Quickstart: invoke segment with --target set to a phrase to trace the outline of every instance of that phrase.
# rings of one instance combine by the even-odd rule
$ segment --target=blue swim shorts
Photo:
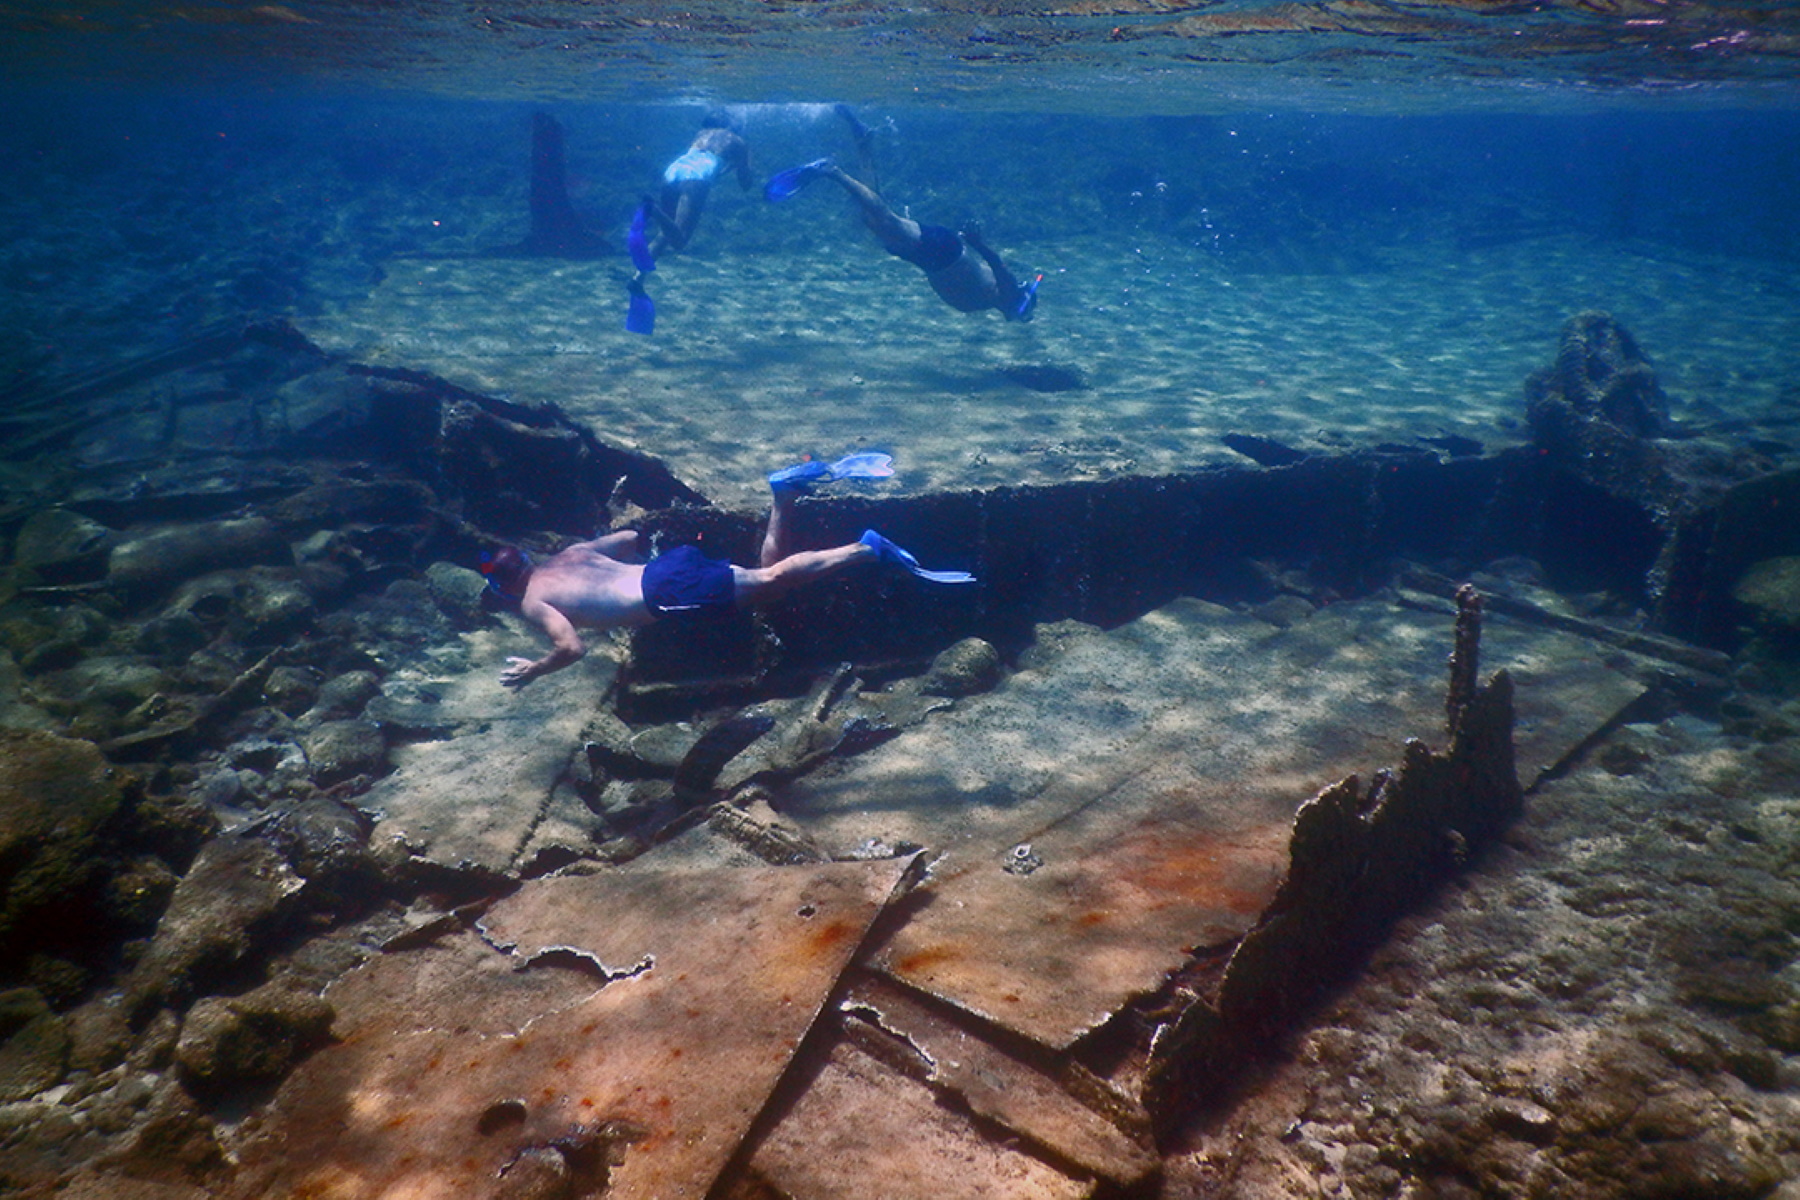
[[[645,604],[658,620],[668,617],[732,612],[735,608],[735,581],[730,561],[708,558],[692,545],[683,545],[655,557],[645,566],[642,581]]]
[[[930,274],[947,268],[958,262],[963,255],[964,245],[959,233],[944,226],[920,224],[920,244],[904,252],[889,250],[893,254]]]

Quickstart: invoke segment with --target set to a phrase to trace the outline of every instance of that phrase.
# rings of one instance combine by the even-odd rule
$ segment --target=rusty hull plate
[[[487,940],[510,951],[517,972],[500,973],[472,946],[437,950],[441,963],[406,952],[370,963],[372,980],[347,981],[332,998],[353,1005],[344,1040],[313,1057],[285,1083],[262,1136],[244,1149],[243,1195],[462,1200],[488,1194],[505,1169],[527,1148],[582,1141],[607,1130],[618,1158],[605,1193],[610,1200],[703,1198],[762,1108],[840,976],[906,874],[908,860],[798,867],[700,871],[623,870],[535,881],[493,907],[480,923]],[[536,972],[530,961],[553,962],[557,982],[532,984],[539,1013],[512,992]]]
[[[1107,766],[1079,760],[1012,815],[1036,817],[1036,826],[989,827],[985,839],[966,838],[937,869],[923,910],[879,952],[875,965],[914,987],[1050,1047],[1063,1050],[1136,997],[1152,991],[1196,948],[1230,943],[1243,933],[1272,898],[1285,867],[1292,814],[1320,788],[1344,776],[1397,763],[1405,737],[1442,741],[1449,620],[1373,602],[1335,606],[1296,628],[1239,645],[1232,662],[1219,661],[1217,637],[1173,647],[1188,674],[1188,701],[1151,707],[1128,729],[1114,728],[1115,750]],[[1516,626],[1489,640],[1483,675],[1508,665],[1520,674],[1523,762],[1547,768],[1576,747],[1643,691],[1578,638]],[[1004,869],[1025,848],[1042,863],[1028,874]],[[1041,715],[1045,721],[1082,721],[1078,704]],[[1170,667],[1157,667],[1168,688]]]
[[[1054,1074],[1012,1057],[995,1045],[930,1009],[887,981],[873,976],[856,981],[841,1007],[851,1021],[863,1020],[907,1047],[917,1058],[921,1074],[932,1087],[948,1092],[975,1114],[1054,1150],[1061,1159],[1121,1186],[1133,1186],[1157,1170],[1161,1163],[1146,1131],[1136,1138],[1076,1098]]]
[[[932,1091],[848,1044],[839,1044],[807,1090],[762,1141],[749,1161],[753,1175],[787,1197],[899,1200],[1078,1200],[1093,1195],[1093,1183],[1071,1178],[1043,1162],[984,1136],[936,1102]]]

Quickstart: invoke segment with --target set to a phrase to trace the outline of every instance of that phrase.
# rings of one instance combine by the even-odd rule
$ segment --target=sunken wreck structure
[[[1795,635],[1779,564],[1800,554],[1799,476],[1777,440],[1726,442],[1672,426],[1653,371],[1627,331],[1594,312],[1571,319],[1555,362],[1525,381],[1526,448],[1382,446],[1327,457],[1240,437],[1247,464],[1175,476],[806,503],[823,539],[878,523],[909,543],[971,546],[980,590],[884,602],[885,581],[857,577],[678,639],[655,626],[514,697],[491,677],[518,630],[469,566],[503,540],[542,550],[628,519],[657,541],[750,555],[758,516],[714,507],[650,456],[609,445],[557,412],[476,394],[422,373],[337,360],[282,323],[225,328],[166,353],[83,378],[19,381],[4,399],[8,573],[0,599],[1,1180],[22,1196],[906,1196],[915,1195],[1158,1196],[1172,1148],[1229,1121],[1271,1062],[1404,918],[1503,845],[1530,794],[1622,723],[1694,708],[1759,727],[1769,708],[1741,695],[1744,675],[1777,673]],[[1428,1139],[1379,1165],[1437,1195],[1480,1193],[1494,1137],[1579,1159],[1582,1142],[1540,1104],[1517,1100],[1469,1140]],[[1792,933],[1737,1003],[1720,1070],[1770,1084],[1770,1049],[1793,1051],[1792,998],[1775,984]],[[1792,1143],[1733,1149],[1683,1126],[1658,1143],[1739,1188],[1716,1194],[1762,1195],[1800,1158]],[[1558,601],[1550,585],[1602,598],[1584,609]]]

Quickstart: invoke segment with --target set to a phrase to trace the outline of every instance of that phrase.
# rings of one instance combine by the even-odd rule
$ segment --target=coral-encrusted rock
[[[176,1058],[184,1078],[203,1091],[218,1091],[239,1083],[263,1082],[280,1077],[301,1055],[325,1041],[335,1014],[331,1005],[312,993],[278,981],[237,997],[211,997],[198,1001],[187,1014],[176,1049]]]
[[[1667,403],[1653,371],[1630,334],[1607,313],[1585,312],[1567,321],[1556,363],[1529,374],[1525,383],[1526,414],[1536,443],[1549,453],[1555,465],[1615,497],[1667,516],[1686,507],[1688,490],[1675,476],[1666,452],[1652,440],[1669,433]]]
[[[426,584],[440,611],[459,629],[472,629],[481,624],[485,617],[482,599],[487,586],[486,581],[478,572],[446,562],[434,562],[425,570]]]
[[[1584,419],[1598,418],[1629,434],[1646,439],[1669,433],[1669,404],[1649,362],[1630,333],[1608,313],[1590,311],[1578,314],[1565,324],[1557,361],[1553,366],[1533,373],[1527,381],[1528,406],[1534,429],[1542,432],[1540,417],[1549,418],[1553,402],[1560,402]]]

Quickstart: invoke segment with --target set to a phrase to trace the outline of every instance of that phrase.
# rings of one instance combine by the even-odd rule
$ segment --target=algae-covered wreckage
[[[1726,696],[1732,585],[1797,547],[1768,513],[1793,496],[1797,476],[1682,450],[1627,334],[1592,313],[1571,323],[1558,364],[1527,386],[1534,446],[1487,457],[1386,449],[1165,477],[806,504],[821,538],[879,520],[974,549],[979,595],[932,598],[863,576],[680,640],[655,627],[513,695],[494,676],[526,630],[487,599],[469,563],[501,538],[545,547],[627,518],[658,540],[749,552],[755,515],[718,510],[650,455],[614,447],[556,412],[477,395],[425,374],[335,360],[282,324],[232,329],[98,377],[21,385],[6,401],[9,573],[0,684],[7,1016],[0,1068],[8,1132],[0,1174],[19,1195],[540,1197],[1149,1196],[1196,1123],[1217,1122],[1402,919],[1493,852],[1529,796],[1620,724]],[[1653,614],[1651,630],[1575,612],[1517,564],[1577,562]],[[1395,1160],[1425,1180],[1468,1173],[1444,1153]],[[1596,554],[1595,511],[1634,533]],[[1479,591],[1437,571],[1488,565]]]

